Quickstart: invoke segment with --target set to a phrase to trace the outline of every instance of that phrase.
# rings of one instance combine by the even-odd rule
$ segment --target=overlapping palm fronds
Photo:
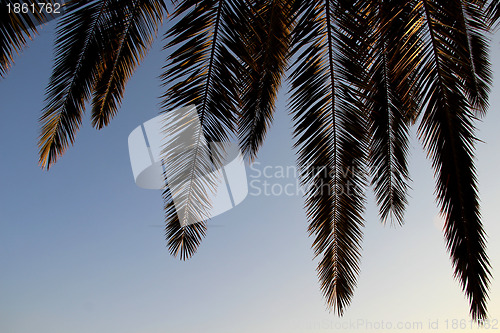
[[[165,8],[162,1],[150,0],[82,0],[66,2],[66,12],[58,26],[56,45],[56,61],[47,92],[46,106],[41,117],[42,129],[39,142],[40,154],[40,164],[45,168],[49,168],[74,140],[76,132],[81,124],[86,102],[93,96],[93,123],[98,129],[106,124],[116,111],[122,95],[124,86],[150,46]]]
[[[191,104],[196,106],[201,129],[195,132],[196,141],[181,159],[174,160],[172,150],[164,150],[164,160],[177,161],[173,173],[188,177],[181,190],[171,184],[163,191],[169,252],[185,260],[194,254],[206,232],[205,222],[186,224],[182,216],[196,215],[205,201],[203,190],[213,187],[209,179],[203,178],[217,160],[210,157],[208,142],[226,142],[235,136],[250,162],[255,159],[271,125],[276,106],[276,96],[284,78],[289,73],[291,96],[289,107],[294,121],[294,136],[302,184],[306,187],[305,202],[322,291],[330,307],[341,315],[352,299],[359,269],[366,187],[370,176],[382,220],[403,224],[410,179],[407,162],[410,126],[418,124],[419,134],[435,171],[437,197],[445,222],[445,236],[455,272],[469,301],[472,319],[485,319],[490,270],[479,207],[476,173],[474,165],[475,121],[486,113],[491,79],[487,33],[499,24],[499,1],[473,0],[353,0],[186,0],[174,2],[173,24],[166,34],[166,48],[170,53],[162,78],[166,88],[162,108],[165,113]],[[92,102],[92,122],[97,129],[106,126],[118,110],[126,83],[148,50],[165,13],[165,1],[143,0],[83,0],[68,2],[65,15],[59,23],[54,70],[47,93],[47,104],[41,119],[40,164],[49,168],[73,141],[81,122],[86,102]],[[10,16],[0,21],[0,74],[4,76],[14,56],[36,32],[36,21]],[[176,207],[173,199],[180,191],[183,205]]]

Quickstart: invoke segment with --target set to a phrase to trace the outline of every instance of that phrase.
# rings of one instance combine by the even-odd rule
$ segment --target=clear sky
[[[292,333],[345,331],[368,332],[391,328],[392,332],[434,331],[469,332],[468,302],[453,277],[434,197],[433,173],[418,140],[412,140],[410,167],[413,180],[405,226],[396,228],[380,225],[373,197],[369,194],[361,271],[355,296],[343,319],[328,311],[319,288],[301,195],[261,196],[251,195],[236,208],[210,221],[207,236],[195,256],[185,263],[171,257],[165,246],[161,192],[139,189],[134,183],[128,155],[127,137],[134,128],[158,114],[158,97],[162,93],[157,76],[167,55],[158,43],[128,85],[121,111],[108,128],[96,132],[87,117],[77,137],[77,142],[49,172],[42,171],[37,164],[38,121],[51,68],[54,25],[52,21],[21,56],[7,78],[0,80],[0,288],[0,332],[5,333],[140,333],[196,333],[257,332]],[[478,135],[484,142],[477,145],[477,163],[483,220],[488,236],[488,248],[494,279],[491,284],[489,311],[492,322],[500,330],[500,181],[498,176],[500,137],[500,36],[497,32],[492,45],[492,58],[495,75],[490,112],[478,126]],[[285,106],[286,96],[282,93],[274,125],[259,156],[257,165],[246,170],[250,180],[256,179],[257,169],[275,170],[295,164],[291,135],[291,122]],[[293,176],[279,179],[276,175],[267,182],[283,184],[295,183]]]

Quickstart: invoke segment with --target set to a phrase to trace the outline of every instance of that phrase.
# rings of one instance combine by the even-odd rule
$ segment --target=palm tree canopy
[[[194,0],[172,1],[173,11],[167,14],[167,2],[155,0],[70,0],[65,3],[65,13],[57,27],[54,66],[40,120],[39,161],[43,168],[49,169],[74,141],[88,101],[91,108],[92,124],[97,129],[105,128],[119,109],[126,84],[149,50],[163,21],[168,17],[173,21],[164,36],[165,47],[169,52],[161,77],[166,91],[162,97],[163,112],[191,104],[196,105],[204,135],[208,141],[226,142],[236,135],[241,149],[251,162],[255,159],[272,123],[279,89],[286,78],[290,89],[289,111],[294,121],[294,136],[301,181],[307,190],[305,200],[313,250],[319,260],[318,274],[322,291],[329,305],[341,315],[352,298],[358,274],[367,186],[373,186],[382,222],[403,224],[410,179],[407,162],[410,126],[415,125],[435,172],[436,194],[445,223],[444,232],[455,275],[469,301],[472,319],[485,319],[488,287],[491,276],[480,212],[474,156],[475,124],[487,111],[491,77],[487,34],[499,24],[500,5],[499,1],[387,0]],[[2,10],[0,24],[0,75],[5,78],[15,56],[37,33],[37,26],[50,19],[45,15],[8,14]],[[179,221],[170,190],[163,190],[168,247],[171,253],[185,260],[194,254],[206,232],[204,222],[185,226]],[[195,174],[203,163],[195,153],[191,167]]]

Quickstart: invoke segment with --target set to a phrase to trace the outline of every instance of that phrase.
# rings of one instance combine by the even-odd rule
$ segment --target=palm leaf
[[[404,221],[404,213],[407,203],[407,196],[409,177],[407,162],[409,127],[418,114],[420,105],[418,92],[414,86],[415,74],[419,64],[419,29],[415,29],[421,16],[415,9],[415,1],[389,1],[374,1],[370,2],[372,21],[369,25],[373,27],[372,42],[373,52],[370,70],[370,87],[368,93],[370,97],[370,166],[374,190],[380,210],[381,219],[385,222],[389,217],[392,223],[394,218],[401,225]]]
[[[73,144],[76,132],[81,124],[85,103],[89,98],[96,80],[99,75],[99,65],[108,40],[105,31],[107,26],[112,26],[110,21],[112,17],[108,15],[112,0],[102,0],[98,1],[83,0],[67,2],[66,13],[58,25],[56,44],[56,59],[49,85],[47,91],[46,104],[41,117],[42,132],[39,139],[39,161],[43,168],[49,168],[64,152],[70,143]]]
[[[272,122],[277,95],[287,65],[289,54],[289,37],[294,19],[291,2],[282,0],[272,0],[268,1],[249,1],[250,5],[241,1],[242,9],[239,14],[247,17],[246,22],[236,21],[231,30],[239,32],[238,50],[234,50],[241,58],[243,71],[240,73],[241,107],[238,132],[242,151],[252,160],[256,157],[257,153],[265,138],[267,132]]]
[[[110,9],[111,15],[116,18],[114,26],[107,45],[110,50],[106,50],[105,56],[102,60],[99,77],[96,83],[92,105],[92,124],[99,129],[108,125],[113,116],[116,115],[122,99],[126,83],[133,74],[140,63],[148,52],[163,18],[166,9],[164,1],[150,0],[122,0]]]
[[[297,54],[297,59],[293,66],[291,75],[292,97],[290,106],[294,121],[294,135],[298,149],[298,164],[301,171],[301,180],[306,189],[306,205],[309,222],[309,233],[315,237],[313,245],[316,256],[321,256],[318,267],[321,289],[329,305],[341,314],[350,302],[355,287],[358,274],[363,221],[365,176],[366,150],[366,109],[363,83],[366,79],[365,62],[368,58],[364,42],[366,25],[364,17],[362,2],[335,1],[325,0],[312,3],[303,1],[302,15],[298,18],[297,26],[293,33],[293,41],[299,44],[291,51]]]
[[[197,108],[202,130],[198,134],[192,149],[183,158],[177,166],[172,164],[169,168],[179,175],[183,173],[187,175],[187,182],[180,193],[175,193],[182,204],[177,210],[182,209],[183,217],[197,216],[209,206],[205,191],[212,190],[212,179],[204,177],[212,162],[208,147],[201,142],[227,142],[234,131],[238,103],[235,80],[235,73],[241,65],[225,45],[229,43],[230,37],[226,28],[232,12],[231,2],[221,1],[180,1],[173,15],[174,19],[178,18],[178,22],[171,27],[166,35],[168,40],[167,48],[172,50],[162,78],[168,89],[163,98],[163,108],[167,111],[193,103]],[[181,259],[186,259],[194,253],[204,233],[205,225],[203,221],[193,225],[187,225],[185,221],[180,221],[175,210],[166,210],[167,239],[170,252],[174,255],[181,253]],[[168,194],[167,189],[162,193],[166,207],[171,207],[172,196]],[[165,150],[163,160],[170,161],[171,156]],[[167,179],[172,175],[165,175]]]
[[[476,139],[474,135],[474,112],[475,106],[470,99],[470,87],[463,80],[465,70],[471,70],[466,35],[462,20],[462,3],[458,1],[444,3],[430,0],[422,0],[423,7],[429,32],[429,39],[425,51],[425,68],[421,78],[425,84],[425,99],[426,107],[419,130],[425,146],[432,161],[437,180],[436,192],[445,221],[445,237],[455,270],[454,275],[460,282],[470,303],[470,311],[473,319],[482,319],[486,317],[486,307],[487,293],[490,275],[488,258],[485,251],[485,236],[480,217],[476,175],[473,159],[473,152]],[[482,58],[474,61],[487,61]]]

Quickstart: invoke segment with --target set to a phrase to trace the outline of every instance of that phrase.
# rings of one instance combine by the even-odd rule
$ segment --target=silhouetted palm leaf
[[[235,72],[240,67],[238,62],[226,46],[231,38],[225,25],[232,13],[231,3],[226,1],[182,1],[172,16],[180,20],[172,26],[167,34],[168,41],[167,48],[173,49],[162,77],[165,83],[169,87],[164,97],[163,108],[167,111],[193,103],[197,108],[202,130],[199,133],[193,148],[180,164],[183,170],[176,171],[187,174],[187,182],[180,193],[176,193],[182,203],[181,208],[187,217],[199,214],[199,210],[205,210],[210,204],[203,191],[212,187],[212,179],[206,177],[211,161],[209,147],[202,142],[226,142],[233,133],[238,102],[237,98]],[[205,233],[205,222],[188,225],[184,221],[180,221],[175,210],[166,210],[167,239],[170,252],[176,256],[179,252],[183,260],[194,254],[201,238]],[[162,193],[166,207],[172,207],[172,197],[169,188]],[[170,158],[168,151],[164,151],[164,161]],[[171,175],[165,175],[167,179]]]
[[[94,89],[92,117],[92,124],[99,129],[107,125],[111,119],[117,112],[125,89],[125,85],[147,53],[156,35],[166,9],[164,2],[155,0],[121,0],[119,6],[112,8],[112,12],[114,27],[110,29],[113,33],[108,40],[110,50],[105,53],[100,65],[99,76]]]
[[[272,122],[277,94],[283,79],[289,55],[289,37],[294,18],[291,2],[284,0],[265,0],[261,1],[252,1],[242,7],[245,11],[241,14],[246,15],[247,19],[243,22],[238,21],[232,26],[232,30],[239,32],[239,49],[233,50],[242,61],[242,72],[239,77],[241,96],[241,107],[238,131],[242,151],[252,160],[256,157],[257,153],[265,138],[266,133]]]
[[[404,222],[404,212],[406,207],[409,176],[407,165],[408,141],[408,133],[409,127],[418,113],[420,104],[418,92],[414,86],[415,75],[420,59],[414,55],[418,52],[419,38],[411,33],[413,25],[417,24],[420,16],[415,14],[415,1],[374,1],[370,3],[372,20],[369,25],[374,29],[372,38],[373,54],[370,77],[371,84],[367,93],[370,97],[370,130],[371,134],[370,157],[370,165],[374,190],[380,209],[381,218],[385,222],[390,215],[391,223],[394,217],[400,225]]]
[[[329,304],[341,315],[351,300],[358,273],[363,221],[366,156],[367,123],[364,91],[365,65],[368,55],[365,48],[361,47],[367,26],[365,21],[362,2],[334,1],[317,1],[314,5],[304,2],[305,12],[297,24],[294,40],[300,43],[300,54],[291,74],[292,98],[290,106],[295,123],[294,135],[299,152],[298,162],[301,172],[302,183],[306,188],[306,206],[310,222],[309,233],[315,236],[313,245],[316,256],[321,256],[318,269],[322,290]]]
[[[470,49],[467,43],[467,28],[463,24],[463,4],[459,0],[445,3],[431,0],[422,0],[429,33],[428,42],[426,46],[424,62],[425,69],[421,78],[425,85],[425,93],[426,109],[419,129],[424,143],[432,160],[436,175],[437,187],[436,192],[445,220],[445,234],[448,246],[455,269],[455,275],[459,280],[471,305],[470,311],[473,319],[482,319],[486,317],[486,305],[488,284],[490,275],[488,258],[485,252],[485,236],[480,218],[476,175],[473,159],[473,152],[476,139],[474,135],[474,108],[485,103],[484,99],[472,95],[472,90],[469,84],[475,74],[472,70]],[[480,62],[482,67],[488,68],[487,60],[476,53],[475,63]]]

